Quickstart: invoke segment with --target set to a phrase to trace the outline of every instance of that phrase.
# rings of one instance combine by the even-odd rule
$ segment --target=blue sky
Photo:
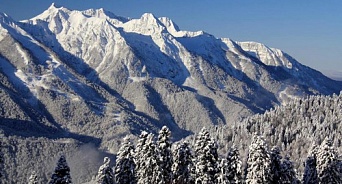
[[[187,30],[194,31],[203,30],[217,37],[223,37],[230,38],[236,41],[255,41],[263,43],[270,47],[278,48],[286,52],[295,58],[301,63],[321,71],[325,71],[329,70],[342,72],[342,60],[340,56],[342,52],[342,0],[329,0],[323,1],[313,0],[307,1],[289,0],[285,1],[271,0],[185,0],[71,0],[0,0],[0,12],[4,12],[8,14],[16,20],[28,19],[42,12],[50,6],[52,2],[70,9],[74,9],[81,10],[93,8],[103,8],[121,16],[134,18],[138,18],[144,13],[148,12],[153,14],[158,17],[165,16],[170,18],[183,30]]]

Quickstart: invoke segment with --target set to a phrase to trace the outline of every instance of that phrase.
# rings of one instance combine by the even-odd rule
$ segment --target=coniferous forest
[[[185,139],[173,142],[171,131],[164,125],[157,135],[143,131],[138,137],[128,136],[124,138],[113,162],[110,157],[104,157],[102,165],[96,170],[89,171],[91,180],[81,182],[108,184],[144,184],[148,183],[157,184],[178,184],[193,183],[197,184],[260,183],[302,183],[306,184],[313,183],[342,183],[341,139],[342,93],[340,95],[326,96],[311,96],[305,99],[299,99],[261,114],[250,117],[240,122],[236,122],[229,125],[202,128],[200,132]],[[62,154],[56,162],[54,170],[49,172],[49,176],[44,176],[44,170],[30,170],[31,174],[26,176],[26,180],[19,183],[47,183],[51,184],[64,183],[81,183],[73,180],[73,172],[68,165],[69,158]],[[7,154],[11,148],[8,141],[1,141],[0,167],[0,177],[3,179],[13,174],[7,172],[6,167],[10,166],[6,160],[11,158]],[[21,152],[26,150],[16,150]]]

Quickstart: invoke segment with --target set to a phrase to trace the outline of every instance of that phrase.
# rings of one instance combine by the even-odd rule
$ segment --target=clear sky
[[[5,12],[16,20],[28,19],[39,14],[49,7],[52,2],[70,9],[82,10],[93,8],[103,8],[117,15],[134,18],[138,18],[144,13],[148,12],[153,14],[158,17],[165,16],[170,18],[183,30],[196,31],[203,30],[219,38],[223,37],[232,39],[236,41],[255,41],[263,43],[270,47],[278,48],[286,52],[303,64],[324,72],[328,70],[342,72],[342,60],[340,56],[342,53],[342,0],[286,0],[282,1],[276,0],[170,0],[56,0],[0,0],[0,12]]]

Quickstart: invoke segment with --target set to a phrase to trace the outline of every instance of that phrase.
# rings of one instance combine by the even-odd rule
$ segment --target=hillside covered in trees
[[[335,183],[337,184],[342,182],[342,162],[339,158],[339,154],[329,138],[324,139],[320,146],[313,146],[307,156],[305,163],[305,169],[303,173],[297,172],[289,156],[282,158],[279,148],[274,146],[271,150],[262,137],[254,133],[251,143],[248,148],[248,152],[246,160],[241,159],[239,151],[235,146],[231,146],[228,151],[221,157],[218,153],[218,146],[216,142],[210,135],[209,131],[204,127],[195,138],[193,146],[184,140],[172,144],[170,131],[165,125],[160,131],[156,140],[153,134],[143,131],[140,135],[135,147],[128,136],[124,139],[117,154],[116,163],[112,166],[108,157],[104,158],[103,165],[100,166],[96,175],[94,175],[89,183],[108,184],[144,184],[148,183],[155,184],[216,184],[247,183],[251,184],[258,183],[288,183],[292,184],[303,183]],[[42,177],[42,171],[37,172],[33,171],[26,181],[31,184],[46,183],[52,184],[67,183],[72,183],[72,172],[69,167],[65,156],[61,155],[57,162],[55,169],[48,181]],[[6,173],[6,166],[1,173]],[[1,165],[4,159],[0,159]],[[26,183],[24,180],[19,183]],[[246,162],[244,167],[242,162]]]
[[[284,105],[275,107],[274,109],[267,111],[263,114],[258,114],[247,118],[240,122],[236,122],[222,126],[212,127],[211,134],[216,136],[221,150],[226,150],[228,142],[228,147],[233,144],[237,145],[242,152],[242,155],[247,155],[246,151],[250,143],[252,136],[256,133],[263,136],[270,145],[279,147],[284,153],[284,155],[289,155],[295,162],[295,167],[302,172],[304,168],[302,164],[305,160],[309,150],[315,145],[319,145],[325,138],[329,138],[333,142],[339,153],[342,153],[342,144],[341,140],[342,136],[342,92],[338,95],[326,96],[310,96],[304,99],[296,99]]]
[[[341,183],[341,146],[342,92],[338,95],[326,96],[310,96],[305,99],[297,99],[268,111],[263,114],[258,114],[238,122],[231,122],[224,126],[216,126],[204,128],[198,133],[187,137],[183,140],[172,143],[171,131],[165,126],[161,129],[158,136],[144,131],[138,136],[127,135],[125,139],[116,142],[121,146],[112,154],[97,150],[93,145],[86,145],[68,138],[52,139],[53,145],[48,138],[36,137],[2,136],[1,143],[0,165],[1,183],[25,183],[32,180],[42,183],[57,181],[60,174],[55,173],[58,168],[64,168],[63,172],[69,174],[66,178],[74,183],[96,182],[101,183],[165,183],[237,183],[241,182],[254,183]],[[70,166],[60,166],[60,162]],[[103,157],[105,161],[101,167]],[[55,157],[62,154],[60,158]],[[59,158],[57,166],[55,164]]]

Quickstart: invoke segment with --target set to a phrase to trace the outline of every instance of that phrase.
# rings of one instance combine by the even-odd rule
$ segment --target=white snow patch
[[[71,144],[75,142],[73,140],[65,139],[67,140],[61,139],[57,139],[59,140],[54,140],[55,143],[67,144]]]
[[[1,24],[0,27],[0,41],[6,36],[8,32],[4,29],[1,28]]]
[[[300,98],[297,96],[293,95],[289,92],[292,90],[287,87],[286,86],[283,90],[279,91],[278,95],[281,101],[282,106],[283,105],[287,104],[287,102],[292,100]]]
[[[199,89],[200,84],[193,78],[191,77],[187,77],[183,84],[183,86],[192,88],[196,90],[200,90]]]
[[[273,48],[270,48],[263,44],[255,42],[235,42],[241,46],[241,48],[251,55],[257,58],[265,64],[269,66],[280,66],[284,67],[288,69],[292,69],[292,63],[286,58],[281,50]]]
[[[50,87],[46,85],[44,81],[46,81],[48,77],[48,74],[46,74],[41,76],[37,76],[30,74],[26,74],[21,70],[17,70],[15,73],[16,76],[23,81],[30,90],[34,95],[34,96],[38,96],[37,88],[41,87],[45,89],[50,89]]]
[[[16,44],[16,48],[21,56],[25,64],[28,64],[29,63],[29,59],[27,55],[20,47],[16,42],[15,46]]]
[[[120,112],[116,112],[115,114],[114,112],[114,119],[120,122],[121,122],[122,118],[121,117],[121,113]]]
[[[137,82],[146,81],[147,79],[147,77],[134,77],[130,76],[129,79],[133,82]]]

